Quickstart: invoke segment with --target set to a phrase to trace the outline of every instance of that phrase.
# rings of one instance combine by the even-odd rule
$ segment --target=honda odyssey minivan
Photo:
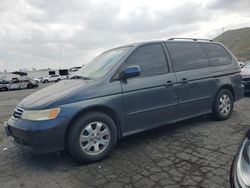
[[[123,46],[106,51],[75,73],[77,79],[64,80],[40,90],[22,100],[18,105],[9,120],[5,124],[6,133],[15,144],[32,152],[39,153],[52,152],[65,149],[76,159],[82,162],[92,162],[102,159],[110,153],[119,138],[193,117],[211,113],[216,120],[224,120],[229,118],[233,110],[234,102],[242,98],[244,87],[241,82],[240,67],[234,56],[221,44],[209,40],[173,38],[165,41],[144,42]]]

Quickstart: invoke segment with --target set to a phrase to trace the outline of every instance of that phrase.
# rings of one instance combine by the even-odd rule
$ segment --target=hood
[[[50,104],[54,103],[59,100],[60,100],[66,96],[71,95],[71,94],[76,92],[81,89],[87,87],[91,81],[89,80],[64,80],[57,83],[53,84],[38,91],[30,95],[21,101],[18,106],[21,108],[26,109],[43,109],[50,105]]]

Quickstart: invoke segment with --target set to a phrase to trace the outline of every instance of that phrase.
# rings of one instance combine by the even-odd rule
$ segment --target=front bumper
[[[30,152],[35,153],[45,153],[59,151],[64,149],[64,143],[65,137],[68,121],[64,118],[57,118],[53,120],[41,121],[31,121],[20,119],[16,119],[12,117],[5,124],[5,131],[7,135],[14,144]]]

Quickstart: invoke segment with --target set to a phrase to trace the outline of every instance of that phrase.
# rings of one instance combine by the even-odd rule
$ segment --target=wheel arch
[[[225,84],[221,86],[216,95],[217,97],[218,92],[222,89],[226,89],[230,91],[232,94],[234,102],[235,100],[235,92],[233,86],[229,84]]]
[[[229,84],[223,84],[218,90],[216,93],[216,94],[213,101],[212,110],[212,117],[213,115],[214,119],[219,120],[219,121],[224,120],[230,117],[231,115],[234,104],[235,99],[235,95],[233,86]],[[232,104],[232,106],[229,113],[225,115],[226,116],[220,114],[218,110],[217,102],[219,94],[220,94],[222,90],[223,91],[224,90],[225,90],[229,91],[232,95],[233,99]]]
[[[117,127],[117,132],[118,138],[121,138],[122,134],[121,128],[120,123],[121,125],[121,120],[117,113],[111,108],[109,107],[98,105],[99,106],[94,106],[83,109],[76,114],[70,121],[65,133],[65,148],[67,145],[67,139],[69,131],[69,129],[74,125],[72,125],[75,120],[79,117],[91,112],[100,112],[105,114],[109,116],[115,123]]]

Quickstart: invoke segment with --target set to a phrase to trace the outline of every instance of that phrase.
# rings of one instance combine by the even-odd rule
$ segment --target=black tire
[[[72,156],[77,160],[82,163],[87,163],[99,161],[108,156],[115,146],[117,139],[117,128],[115,123],[112,118],[105,114],[100,112],[92,112],[84,114],[76,119],[70,126],[71,126],[67,135],[67,149]],[[108,144],[106,146],[101,153],[95,154],[89,154],[84,151],[83,150],[79,140],[83,130],[93,122],[100,122],[104,123],[109,130],[110,135],[109,139],[110,139]]]
[[[27,89],[32,89],[33,87],[33,85],[29,84],[28,86],[27,84]]]
[[[231,91],[230,91],[226,89],[221,89],[218,93],[215,99],[212,110],[212,115],[214,119],[219,120],[224,120],[228,119],[231,115],[233,110],[234,104],[234,99],[232,94]],[[223,96],[227,96],[230,101],[226,104],[222,104],[220,100],[221,100]],[[220,105],[228,105],[230,104],[230,108],[227,112],[222,109],[221,109]]]
[[[48,83],[49,81],[48,80],[44,80],[43,83]]]
[[[54,82],[58,82],[62,80],[61,79],[58,79]]]
[[[6,87],[2,87],[0,90],[1,91],[8,91],[8,88]]]

